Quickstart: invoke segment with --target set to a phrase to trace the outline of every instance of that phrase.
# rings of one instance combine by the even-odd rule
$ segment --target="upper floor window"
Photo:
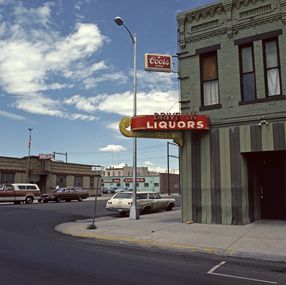
[[[277,38],[273,38],[275,39],[264,40],[263,42],[264,58],[264,65],[266,81],[266,88],[267,96],[281,95],[281,82],[279,58],[278,49],[278,45]]]
[[[243,101],[247,101],[254,100],[256,97],[256,84],[254,64],[253,47],[252,43],[246,45],[240,46],[239,52],[240,56],[240,67],[241,85],[242,99]]]
[[[217,51],[209,53],[200,55],[200,61],[201,79],[202,101],[202,106],[207,106],[219,104],[219,97],[218,74]]]

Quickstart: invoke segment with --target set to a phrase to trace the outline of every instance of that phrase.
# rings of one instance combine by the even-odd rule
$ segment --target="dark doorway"
[[[260,218],[267,219],[286,219],[286,207],[285,172],[286,152],[275,151],[277,152],[266,152],[252,153],[247,155],[248,169],[248,177],[250,213],[250,220],[252,221]]]

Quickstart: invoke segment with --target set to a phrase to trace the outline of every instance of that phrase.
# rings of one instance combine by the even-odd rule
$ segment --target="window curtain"
[[[219,103],[218,83],[218,80],[215,80],[206,82],[203,83],[204,95],[204,104],[205,106],[217,104]]]
[[[271,69],[267,71],[267,75],[268,91],[268,95],[271,96],[275,95],[279,95],[281,94],[280,87],[280,82],[279,69],[277,68],[273,69]]]

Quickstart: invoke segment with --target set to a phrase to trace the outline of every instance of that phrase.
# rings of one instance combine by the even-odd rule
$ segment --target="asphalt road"
[[[38,285],[53,284],[57,285],[114,284],[134,285],[139,284],[173,285],[188,284],[215,284],[219,285],[230,284],[286,284],[286,265],[280,263],[260,262],[251,260],[224,258],[207,255],[173,253],[160,250],[132,247],[124,245],[105,243],[92,240],[72,237],[56,232],[53,228],[58,224],[74,220],[91,218],[94,202],[92,201],[84,202],[56,203],[26,205],[0,205],[0,285],[21,284]],[[105,201],[100,200],[97,204],[97,219],[115,218],[121,218],[105,212]]]

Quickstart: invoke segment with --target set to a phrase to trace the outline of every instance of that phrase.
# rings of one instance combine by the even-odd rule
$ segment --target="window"
[[[66,176],[58,175],[56,178],[56,185],[58,185],[60,187],[65,187],[66,185]]]
[[[144,183],[144,187],[149,187],[149,183]]]
[[[130,187],[130,183],[125,183],[125,187],[128,187],[126,188]]]
[[[15,173],[9,172],[2,172],[1,175],[1,179],[0,183],[3,184],[10,184],[15,182]]]
[[[75,176],[74,179],[74,186],[79,187],[83,187],[83,176]]]
[[[94,189],[94,177],[90,177],[90,189]]]
[[[155,199],[155,198],[154,194],[150,193],[149,194],[149,199]]]
[[[202,106],[207,106],[219,104],[219,100],[218,77],[217,55],[217,51],[209,53],[200,55],[200,61],[201,79],[202,101]]]
[[[156,187],[159,187],[159,183],[154,183],[155,188]]]
[[[242,46],[241,45],[239,49],[240,63],[240,67],[241,85],[241,89],[242,101],[246,101],[255,100],[256,98],[256,84],[254,64],[253,48],[253,44],[251,43]]]
[[[264,59],[264,64],[266,83],[266,88],[267,96],[270,96],[281,95],[281,82],[279,58],[278,49],[278,45],[277,38],[273,39],[265,40],[263,41]]]

